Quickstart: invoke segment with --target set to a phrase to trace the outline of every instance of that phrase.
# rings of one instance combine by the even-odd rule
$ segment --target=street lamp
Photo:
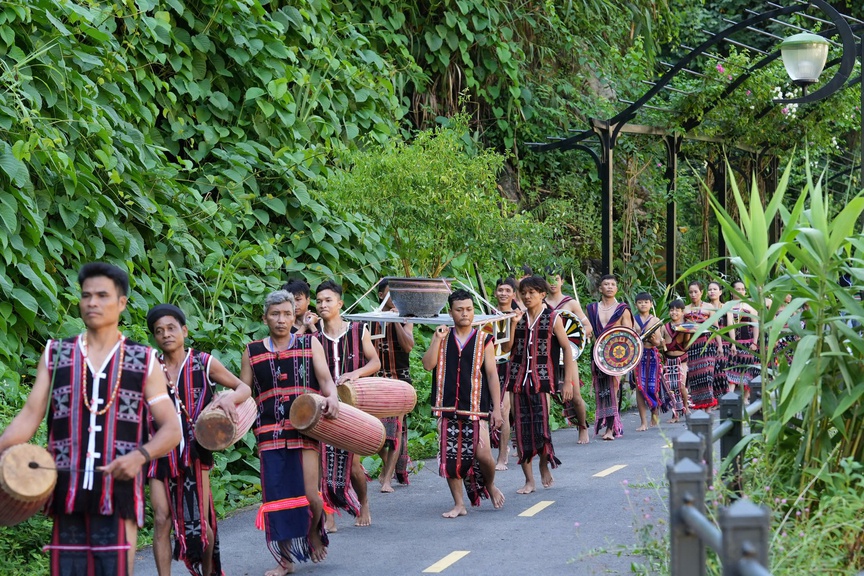
[[[788,75],[795,84],[801,86],[806,90],[806,86],[817,82],[827,60],[829,45],[828,41],[824,38],[815,34],[805,32],[788,37],[780,45],[781,56]]]
[[[817,82],[827,60],[829,44],[824,37],[810,33],[799,33],[785,39],[780,46],[781,56],[788,75],[794,84],[802,87],[803,97],[794,99],[775,99],[779,103],[803,103],[822,99],[843,88],[854,66],[857,48],[849,25],[835,9],[829,6],[822,0],[811,0],[831,16],[840,34],[843,46],[840,69],[833,79],[808,97],[807,86]],[[860,45],[862,66],[861,97],[861,105],[859,109],[862,115],[860,135],[861,141],[861,179],[860,184],[864,187],[864,38]]]

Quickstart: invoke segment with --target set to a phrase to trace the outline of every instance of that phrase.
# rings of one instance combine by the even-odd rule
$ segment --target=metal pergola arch
[[[862,52],[862,69],[864,69],[864,40],[856,44],[854,31],[864,30],[864,23],[841,14],[824,0],[800,0],[788,7],[769,2],[771,9],[761,12],[747,10],[749,17],[713,35],[696,48],[681,46],[691,51],[675,64],[661,63],[670,69],[664,74],[635,102],[623,101],[629,105],[610,119],[588,119],[591,127],[568,137],[549,137],[547,143],[528,143],[529,147],[537,151],[576,150],[588,153],[594,162],[601,182],[601,225],[602,273],[612,272],[614,149],[621,133],[661,136],[666,152],[665,168],[669,197],[673,197],[677,184],[678,167],[682,141],[691,139],[725,145],[723,138],[701,136],[690,132],[701,124],[706,115],[757,71],[780,57],[779,49],[769,54],[728,38],[744,29],[776,37],[753,26],[769,21],[782,23],[777,17],[799,14],[816,21],[832,25],[818,33],[827,39],[839,34],[843,49],[842,56],[828,63],[825,68],[836,68],[833,77],[818,89],[799,98],[775,100],[756,117],[763,117],[777,104],[815,102],[841,89],[861,83],[862,76],[849,80],[855,64],[856,55]],[[662,109],[646,104],[664,89],[673,89],[669,85],[681,72],[703,76],[687,67],[701,55],[723,60],[707,51],[725,41],[766,55],[729,83],[719,97],[705,108],[701,117],[688,118],[683,122],[684,133],[675,133],[662,127],[629,124],[642,108]],[[672,200],[667,204],[666,225],[666,281],[671,287],[677,279],[676,255],[677,249],[676,225],[678,208]],[[714,176],[714,192],[725,207],[729,176],[724,162],[718,162],[710,168]],[[810,16],[804,12],[814,5],[829,17],[830,21]],[[776,183],[778,165],[776,157],[769,164],[767,178]],[[766,156],[767,151],[734,146],[756,157]],[[585,143],[592,136],[598,138],[599,152]],[[722,235],[718,233],[718,253],[725,254]],[[864,134],[862,134],[862,173],[864,177]],[[862,90],[862,113],[864,113],[864,90]]]

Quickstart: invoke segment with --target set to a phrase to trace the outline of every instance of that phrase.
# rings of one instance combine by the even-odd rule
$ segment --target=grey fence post
[[[685,431],[681,434],[673,439],[673,462],[678,463],[686,457],[694,462],[701,463],[703,459],[703,452],[702,439],[695,434],[689,431]]]
[[[686,458],[674,464],[667,465],[667,477],[669,481],[670,539],[670,576],[704,576],[706,568],[706,546],[702,540],[688,529],[681,518],[679,512],[682,506],[690,504],[703,514],[705,509],[705,467]]]
[[[754,377],[750,382],[750,403],[763,399],[763,382],[761,374]],[[763,400],[762,409],[751,416],[751,421],[756,422],[762,422],[764,418],[765,405]]]
[[[725,459],[730,453],[734,447],[742,438],[743,405],[741,396],[736,392],[729,392],[720,398],[719,411],[719,416],[720,420],[732,420],[732,426],[731,431],[720,438],[720,451],[721,459]]]
[[[720,439],[720,450],[721,458],[725,464],[733,449],[741,440],[743,433],[743,418],[744,414],[742,396],[736,392],[730,392],[720,397],[720,418],[732,421],[731,431]],[[741,455],[737,454],[728,464],[726,475],[727,484],[731,490],[737,494],[741,495]]]
[[[720,554],[723,572],[723,576],[740,576],[739,564],[743,558],[754,560],[767,569],[770,531],[770,519],[768,509],[758,506],[748,499],[740,499],[728,507],[721,508],[719,516],[719,526],[722,532],[722,553]]]
[[[703,444],[703,452],[702,457],[707,469],[706,482],[711,483],[713,476],[713,433],[711,416],[702,410],[698,410],[687,415],[687,424],[690,431],[702,438]]]

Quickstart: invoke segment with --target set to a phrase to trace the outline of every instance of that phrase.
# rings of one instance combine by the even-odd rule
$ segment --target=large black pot
[[[391,298],[400,315],[404,317],[436,317],[443,308],[451,291],[447,280],[439,278],[405,277],[387,277]]]

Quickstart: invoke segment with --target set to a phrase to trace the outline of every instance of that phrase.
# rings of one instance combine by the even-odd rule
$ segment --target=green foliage
[[[394,141],[381,149],[366,149],[349,156],[346,169],[330,178],[327,197],[332,204],[349,206],[386,230],[398,256],[405,276],[439,277],[448,266],[459,267],[469,259],[475,262],[484,262],[503,257],[518,261],[533,252],[542,252],[549,249],[543,229],[501,201],[496,185],[496,176],[503,163],[503,157],[491,150],[476,150],[467,133],[467,117],[460,115],[451,119],[448,126],[421,132],[409,143]],[[515,238],[521,239],[518,243],[510,242]]]

